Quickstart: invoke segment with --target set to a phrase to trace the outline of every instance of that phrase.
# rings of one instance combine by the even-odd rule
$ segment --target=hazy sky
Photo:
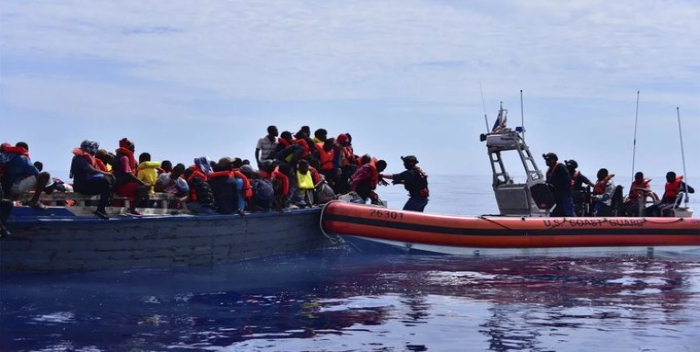
[[[367,152],[389,161],[389,171],[401,170],[399,155],[416,154],[429,174],[486,174],[490,172],[485,148],[477,136],[485,130],[479,84],[481,80],[489,119],[494,119],[500,100],[510,111],[510,126],[520,123],[519,90],[524,90],[527,139],[536,155],[554,150],[562,159],[575,158],[590,177],[602,166],[623,177],[630,176],[636,93],[641,90],[636,168],[654,176],[682,168],[675,107],[681,107],[688,172],[692,177],[700,174],[700,33],[700,1],[422,1],[408,0],[386,1],[23,1],[3,0],[0,6],[0,140],[9,142],[28,141],[33,159],[43,161],[47,169],[65,177],[73,148],[86,138],[99,141],[104,148],[114,150],[120,137],[134,139],[138,152],[149,151],[155,160],[168,159],[189,164],[196,155],[253,157],[254,145],[270,123],[294,132],[302,125],[327,128],[331,134],[351,132],[357,153]]]

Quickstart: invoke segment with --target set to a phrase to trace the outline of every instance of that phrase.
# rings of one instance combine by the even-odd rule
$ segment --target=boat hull
[[[696,218],[544,218],[510,217],[467,217],[436,215],[387,209],[341,202],[332,202],[325,207],[322,216],[322,226],[326,233],[341,235],[355,243],[371,242],[375,244],[383,244],[407,250],[461,255],[510,254],[514,255],[567,254],[589,252],[634,252],[639,251],[646,252],[654,249],[668,251],[700,251],[700,219]]]
[[[136,218],[118,217],[106,221],[90,218],[61,215],[49,217],[12,217],[7,226],[13,235],[0,239],[0,268],[3,272],[18,271],[70,271],[148,268],[226,263],[300,252],[320,248],[330,243],[318,228],[320,208],[293,211],[249,214],[243,217],[236,215],[223,215],[201,216],[179,215],[152,216]]]

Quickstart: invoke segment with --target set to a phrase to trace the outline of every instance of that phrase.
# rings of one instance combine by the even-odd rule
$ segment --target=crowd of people
[[[410,194],[405,210],[423,211],[428,201],[427,175],[417,166],[419,160],[414,156],[401,157],[406,171],[396,174],[381,174],[388,167],[386,162],[367,154],[359,156],[354,152],[351,135],[343,132],[333,139],[324,128],[317,129],[312,135],[309,126],[304,126],[294,134],[288,131],[278,132],[277,126],[268,126],[267,135],[257,141],[254,162],[236,157],[222,157],[217,162],[205,157],[196,158],[190,166],[165,160],[161,162],[152,161],[150,153],[144,152],[137,155],[135,143],[126,138],[120,140],[114,153],[101,148],[98,142],[86,140],[74,149],[70,170],[71,184],[66,184],[43,171],[43,165],[38,162],[32,163],[27,142],[20,142],[13,145],[4,142],[0,148],[0,185],[2,200],[0,230],[6,234],[5,221],[13,204],[27,193],[34,193],[26,204],[42,210],[46,207],[41,201],[41,195],[59,190],[100,197],[93,214],[102,219],[108,219],[107,205],[128,200],[128,213],[136,216],[142,215],[137,208],[153,206],[153,195],[159,193],[172,194],[169,207],[195,214],[244,214],[248,212],[278,210],[291,207],[309,207],[325,203],[351,191],[358,202],[380,203],[380,199],[375,191],[378,185],[387,185],[386,178],[403,185]]]
[[[554,153],[549,153],[542,155],[548,167],[546,173],[546,183],[550,185],[556,204],[550,216],[564,216],[568,217],[585,216],[648,216],[653,217],[664,216],[680,204],[684,193],[695,193],[694,189],[685,183],[682,176],[677,176],[675,172],[669,171],[666,175],[666,182],[663,195],[659,198],[655,193],[651,191],[650,179],[645,178],[643,172],[636,172],[626,200],[623,199],[622,186],[616,186],[613,179],[615,175],[610,173],[606,168],[599,169],[594,183],[580,172],[578,163],[574,160],[567,160],[562,163],[558,162],[558,156]]]

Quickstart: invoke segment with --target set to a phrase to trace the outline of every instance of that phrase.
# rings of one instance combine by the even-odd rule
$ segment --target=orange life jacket
[[[119,147],[120,148],[116,149],[116,154],[120,153],[126,155],[129,159],[129,164],[132,171],[135,175],[138,173],[137,164],[136,160],[135,160],[133,152],[127,148]]]
[[[187,181],[190,181],[195,178],[199,178],[203,181],[207,181],[209,177],[196,166],[196,165],[192,165],[188,168],[194,171],[193,172],[188,178]]]
[[[572,176],[571,179],[571,184],[572,190],[574,187],[576,182],[576,178],[580,175],[580,173],[577,169]]]
[[[271,174],[269,172],[262,170],[260,170],[258,171],[260,175],[263,179],[268,179],[268,181],[271,177]]]
[[[316,143],[316,147],[319,153],[320,169],[322,171],[333,170],[334,149],[332,148],[328,151],[324,150],[323,143]]]
[[[272,174],[272,179],[279,179],[281,180],[283,185],[282,194],[283,196],[287,196],[289,194],[290,188],[289,180],[288,176],[280,172],[278,168],[276,168],[274,172]]]
[[[611,174],[607,176],[602,180],[600,180],[595,184],[592,195],[601,195],[605,193],[605,190],[608,183],[615,175]]]
[[[311,172],[312,178],[314,185],[318,184],[319,181],[320,183],[320,177],[319,173],[315,168],[311,167],[309,167],[309,172]]]
[[[636,201],[642,193],[641,194],[640,190],[650,190],[650,185],[651,179],[642,179],[644,180],[638,182],[636,181],[632,182],[628,198],[629,201]]]
[[[294,140],[294,144],[302,146],[304,148],[304,152],[302,153],[301,158],[304,158],[310,155],[311,151],[310,152],[310,147],[306,141],[305,139],[301,138],[302,139],[298,139]]]
[[[19,147],[15,147],[5,144],[0,148],[0,149],[3,153],[10,154],[15,154],[22,155],[30,159],[31,159],[29,154],[27,150],[25,148]]]
[[[663,196],[662,199],[674,199],[677,197],[680,190],[683,177],[679,176],[680,177],[677,177],[675,181],[670,183],[668,181],[665,186],[665,191]]]
[[[291,143],[287,140],[283,138],[279,138],[277,142],[285,147],[287,147],[291,145]]]
[[[342,156],[340,164],[342,168],[343,167],[350,165],[352,163],[356,163],[356,161],[354,157],[354,152],[352,147],[350,146],[341,146],[340,152],[342,153],[341,156]]]
[[[243,192],[245,199],[252,199],[254,194],[253,193],[253,189],[250,180],[242,173],[237,169],[234,169],[233,172],[234,177],[239,178],[243,181]]]
[[[370,183],[370,189],[372,190],[376,189],[377,186],[379,181],[379,173],[376,167],[377,159],[373,157],[369,163],[369,167],[371,172]]]

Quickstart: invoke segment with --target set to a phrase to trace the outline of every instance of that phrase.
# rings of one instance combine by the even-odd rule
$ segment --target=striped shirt
[[[260,160],[272,159],[274,156],[273,154],[276,149],[278,143],[276,137],[272,143],[269,138],[266,136],[259,139],[257,143],[256,149],[261,149]]]

